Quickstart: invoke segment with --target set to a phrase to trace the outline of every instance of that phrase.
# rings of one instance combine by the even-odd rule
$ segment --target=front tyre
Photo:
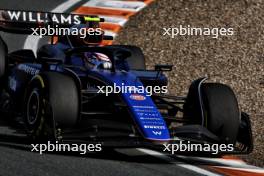
[[[79,115],[79,96],[77,87],[74,81],[71,77],[59,73],[53,72],[47,72],[40,75],[35,76],[30,83],[28,89],[26,96],[25,118],[25,122],[29,136],[34,140],[57,140],[59,137],[57,133],[56,134],[57,128],[66,127],[71,127],[75,125],[78,119]]]
[[[235,143],[237,138],[239,128],[240,120],[240,112],[237,100],[235,95],[232,89],[228,86],[223,84],[215,83],[204,83],[202,86],[202,94],[204,106],[205,116],[205,127],[218,136],[223,142],[228,143]]]
[[[45,93],[45,86],[43,78],[40,76],[36,76],[31,82],[29,86],[28,91],[26,96],[25,107],[24,119],[26,127],[27,132],[31,140],[36,140],[40,141],[43,140],[53,140],[56,138],[53,118],[51,114],[51,108],[49,107],[48,98]]]

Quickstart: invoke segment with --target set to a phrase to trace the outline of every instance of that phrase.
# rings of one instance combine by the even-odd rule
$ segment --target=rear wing
[[[0,10],[0,31],[2,31],[11,33],[26,34],[30,34],[32,33],[32,29],[30,28],[34,28],[47,27],[48,25],[52,26],[63,27],[70,27],[74,25],[83,24],[85,24],[91,22],[104,22],[104,19],[96,16],[81,14],[73,14],[61,13],[45,12],[39,11],[5,10]]]

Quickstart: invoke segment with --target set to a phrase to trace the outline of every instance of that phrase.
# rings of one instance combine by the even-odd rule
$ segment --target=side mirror
[[[173,65],[167,65],[157,64],[159,65],[155,65],[155,71],[157,71],[156,79],[159,77],[162,72],[167,71],[172,71],[172,69]]]

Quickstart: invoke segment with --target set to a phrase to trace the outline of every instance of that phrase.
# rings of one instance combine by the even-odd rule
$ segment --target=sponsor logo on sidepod
[[[146,99],[146,97],[142,95],[136,94],[132,94],[131,96],[130,94],[130,99],[138,101],[142,101]]]

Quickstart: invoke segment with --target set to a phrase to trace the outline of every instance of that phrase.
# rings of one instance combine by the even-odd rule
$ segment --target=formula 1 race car
[[[84,38],[69,35],[59,36],[57,42],[40,46],[35,57],[34,51],[24,49],[8,53],[8,47],[2,38],[0,42],[0,107],[1,117],[21,125],[31,140],[52,140],[64,142],[100,142],[105,146],[124,147],[145,146],[152,147],[167,143],[176,143],[180,140],[186,140],[196,143],[227,144],[234,144],[236,149],[230,153],[249,153],[252,149],[252,137],[249,116],[239,110],[237,99],[229,86],[218,83],[207,83],[205,78],[194,80],[186,97],[171,96],[164,91],[168,84],[168,79],[164,73],[166,71],[172,71],[172,65],[156,65],[154,70],[146,70],[144,55],[139,47],[127,45],[101,45],[103,40],[112,38],[103,35],[97,36],[88,35]],[[7,11],[1,11],[0,26],[1,31],[26,34],[33,25],[40,25],[39,21],[35,22],[23,21],[19,23],[9,19]],[[98,27],[99,22],[104,22],[99,17],[80,15],[80,24],[66,24],[72,28],[93,28]],[[47,13],[48,20],[42,20],[42,24],[50,24],[54,25],[48,17],[61,14]],[[31,12],[26,12],[34,16],[43,13]],[[117,87],[122,88],[117,92],[112,91]],[[154,91],[151,95],[146,89]],[[58,21],[55,25],[60,25]],[[143,87],[143,91],[139,91]]]

